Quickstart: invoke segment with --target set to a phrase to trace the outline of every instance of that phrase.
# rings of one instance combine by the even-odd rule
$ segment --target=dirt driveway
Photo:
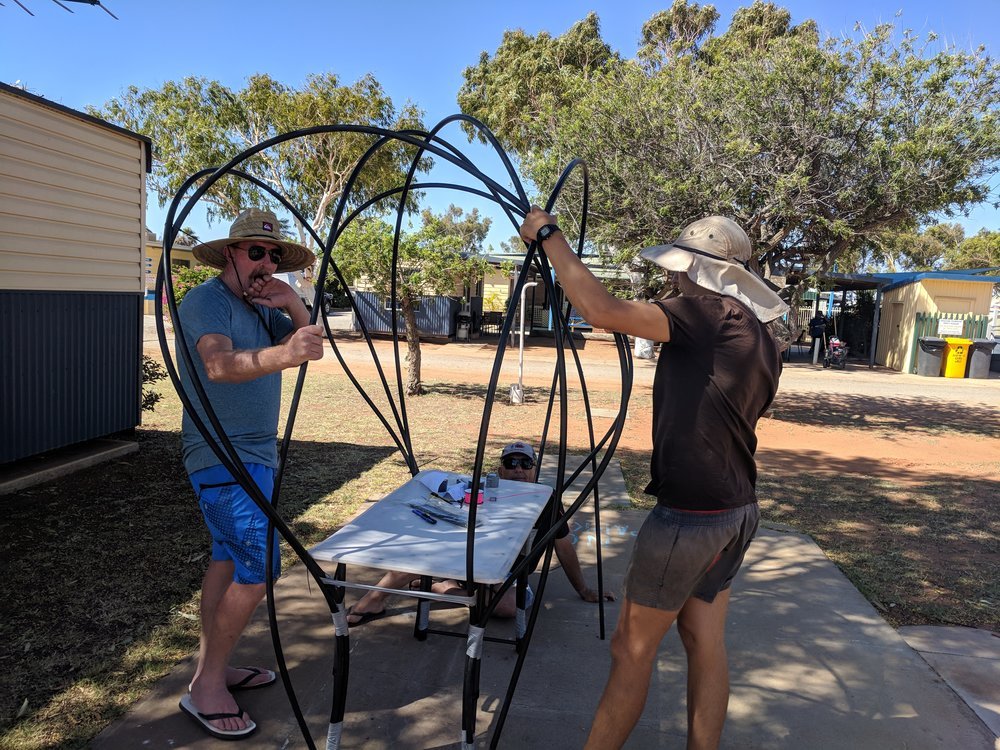
[[[927,378],[854,363],[845,371],[829,370],[799,360],[786,365],[772,413],[758,425],[760,470],[790,475],[807,467],[810,472],[877,476],[905,483],[918,475],[981,476],[984,471],[996,472],[1000,458],[1000,373],[986,380]],[[423,382],[487,384],[498,346],[494,339],[459,343],[421,343]],[[636,359],[628,425],[621,447],[648,450],[651,427],[651,388],[656,362]],[[621,390],[619,358],[613,342],[592,339],[577,341],[589,392],[613,395]],[[555,356],[551,338],[526,339],[522,379],[525,387],[547,391],[552,381]],[[359,335],[336,330],[339,349],[348,366],[361,380],[377,377],[368,346]],[[498,382],[498,393],[505,394],[518,379],[518,348],[516,338],[507,349]],[[394,358],[391,339],[377,339],[373,343],[385,371],[392,378]],[[343,371],[333,352],[328,352],[323,360],[309,366],[319,371],[335,373]],[[147,315],[145,349],[158,352],[159,346]],[[571,371],[571,389],[578,382]],[[405,342],[400,343],[401,356],[405,356]]]
[[[879,476],[905,482],[916,475],[940,474],[977,476],[991,463],[995,471],[1000,455],[1000,377],[983,380],[927,378],[854,363],[847,371],[829,370],[803,362],[792,362],[785,367],[772,413],[758,425],[759,459],[763,471],[794,472],[806,463],[813,472],[841,473],[849,471],[867,476]],[[496,343],[422,344],[422,377],[427,383],[464,381],[487,384],[496,351]],[[633,393],[623,446],[639,450],[648,448],[651,429],[651,387],[655,369],[654,361],[635,359]],[[620,391],[620,368],[614,343],[588,339],[579,343],[588,389],[593,392]],[[551,340],[535,340],[525,348],[522,380],[526,387],[548,388],[552,380],[554,351]],[[359,375],[375,376],[368,351],[362,341],[351,341],[341,346],[346,363]],[[518,349],[515,344],[506,351],[497,390],[504,393],[518,378]],[[383,363],[393,363],[391,342],[375,342]],[[318,367],[336,372],[340,365],[329,354]]]

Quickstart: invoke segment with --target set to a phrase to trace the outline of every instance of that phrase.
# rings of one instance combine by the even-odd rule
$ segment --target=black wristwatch
[[[558,225],[550,223],[542,226],[538,231],[536,237],[536,242],[540,245],[553,234],[562,231]]]

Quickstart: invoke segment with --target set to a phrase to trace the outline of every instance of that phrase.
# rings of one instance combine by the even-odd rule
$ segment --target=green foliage
[[[483,296],[483,312],[505,312],[507,300],[505,296],[494,290]]]
[[[717,15],[712,7],[680,0],[645,24],[638,60],[623,60],[603,45],[596,16],[590,15],[561,37],[508,32],[497,50],[466,71],[459,102],[464,112],[482,119],[519,159],[522,170],[538,187],[549,188],[572,157],[582,157],[591,169],[590,235],[624,262],[644,246],[670,239],[689,221],[713,212],[731,216],[749,231],[761,264],[780,272],[827,269],[840,257],[889,229],[918,225],[935,212],[957,211],[984,200],[1000,164],[997,106],[1000,101],[1000,67],[982,50],[966,51],[884,25],[843,38],[822,39],[814,21],[792,26],[789,12],[773,4],[758,2],[736,11],[726,32],[714,34]],[[577,188],[567,188],[561,214],[580,204]]]
[[[992,268],[1000,267],[1000,231],[990,231],[982,228],[979,233],[963,241],[957,247],[945,249],[944,267],[950,269],[965,269]]]
[[[700,6],[688,3],[684,0],[675,0],[669,10],[656,13],[642,27],[641,46],[636,56],[649,68],[656,68],[680,56],[694,54],[707,36],[711,34],[720,15],[712,5]]]
[[[489,265],[479,253],[488,230],[490,219],[480,219],[476,209],[465,217],[460,209],[451,206],[443,215],[436,215],[426,209],[422,215],[423,225],[415,232],[401,232],[396,279],[397,297],[404,303],[414,303],[422,295],[451,295],[458,283],[473,287],[489,271]],[[344,231],[334,248],[333,257],[347,279],[363,279],[384,298],[390,297],[392,280],[391,265],[393,245],[393,230],[391,225],[377,217],[369,217],[355,222]]]
[[[147,355],[142,354],[142,375],[141,380],[142,384],[141,411],[145,412],[147,411],[152,412],[157,404],[162,398],[161,394],[145,387],[150,386],[166,377],[167,373],[163,366],[155,360]]]
[[[179,306],[188,291],[206,281],[215,277],[220,273],[218,269],[207,266],[198,265],[190,268],[181,266],[173,266],[172,280],[176,302]]]
[[[574,98],[580,95],[603,67],[619,59],[601,38],[597,15],[591,12],[585,19],[573,25],[563,36],[555,37],[543,32],[534,38],[521,30],[505,31],[500,47],[492,58],[484,51],[478,65],[464,70],[465,82],[457,95],[461,111],[480,117],[495,133],[502,133],[503,141],[516,153],[523,154],[541,144],[554,148],[553,130],[557,125],[556,116],[571,105]]]
[[[481,253],[483,241],[488,231],[490,219],[480,219],[476,209],[466,216],[459,209],[451,205],[443,215],[437,215],[426,209],[422,215],[422,226],[414,232],[400,232],[397,271],[394,278],[392,271],[393,226],[375,214],[355,221],[342,233],[333,249],[333,257],[346,279],[356,282],[362,280],[386,300],[391,299],[393,279],[396,286],[396,298],[405,319],[409,366],[408,395],[421,394],[419,340],[415,318],[415,309],[421,295],[452,295],[457,284],[472,288],[484,277],[491,267]]]
[[[350,292],[342,286],[336,276],[331,273],[327,275],[324,287],[324,290],[331,295],[330,308],[345,308],[350,306],[349,296]]]
[[[963,227],[956,223],[939,223],[920,229],[909,228],[879,233],[869,243],[846,255],[845,270],[871,272],[888,270],[888,272],[972,269],[1000,267],[1000,232],[983,229],[974,236],[966,238]]]
[[[375,78],[369,74],[350,85],[342,85],[333,73],[310,75],[302,88],[289,87],[264,74],[252,75],[243,89],[232,89],[216,81],[193,77],[168,82],[158,89],[128,88],[122,95],[90,113],[151,137],[154,147],[154,167],[149,182],[162,207],[170,200],[188,176],[203,168],[223,165],[241,151],[274,136],[301,128],[338,123],[351,123],[395,129],[422,128],[422,113],[409,102],[398,111]],[[240,165],[242,169],[279,191],[298,208],[321,237],[331,222],[331,212],[360,156],[373,144],[374,138],[350,132],[309,136],[271,146]],[[413,148],[391,141],[368,162],[352,196],[359,202],[401,182],[414,154]],[[210,219],[233,219],[241,209],[253,205],[275,205],[260,189],[241,179],[223,178],[204,197]],[[312,244],[303,227],[297,227],[300,242]],[[421,169],[430,166],[424,159]]]

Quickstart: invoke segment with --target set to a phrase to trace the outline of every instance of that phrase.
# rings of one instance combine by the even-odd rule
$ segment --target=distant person
[[[179,307],[179,320],[199,378],[218,418],[246,468],[265,497],[271,498],[277,461],[276,439],[281,393],[281,371],[323,357],[322,328],[309,324],[309,315],[300,297],[289,285],[273,277],[275,271],[296,271],[312,264],[315,255],[306,247],[283,239],[274,213],[253,208],[243,211],[233,223],[228,237],[195,246],[192,252],[200,262],[222,270],[218,276],[188,291]],[[257,667],[229,667],[230,654],[265,592],[267,517],[222,465],[185,411],[182,426],[183,459],[212,538],[211,559],[203,581],[201,600],[201,646],[195,674],[179,706],[209,734],[220,739],[241,739],[251,734],[257,726],[234,700],[233,691],[264,687],[275,682],[275,672]],[[179,367],[182,383],[188,393],[194,392],[186,367]],[[278,545],[270,562],[276,577],[279,571]],[[201,406],[195,405],[201,419],[209,423]]]
[[[538,471],[535,452],[531,444],[519,440],[502,449],[498,475],[500,479],[536,483]],[[599,601],[598,593],[590,587],[583,574],[575,548],[569,537],[568,525],[564,525],[555,537],[554,548],[562,568],[577,594],[585,601],[594,603]],[[355,626],[385,616],[385,601],[389,595],[387,591],[369,591],[352,606],[348,614],[348,625]],[[416,579],[411,573],[387,572],[377,585],[383,588],[398,589],[408,586]],[[511,587],[494,610],[494,616],[508,618],[516,615],[515,589]],[[535,524],[536,536],[546,534],[551,527],[551,508],[547,506]],[[438,593],[457,593],[463,591],[456,581],[439,581],[431,589]],[[605,591],[604,596],[610,602],[615,598],[613,593]],[[540,557],[535,559],[532,568],[537,565]]]
[[[730,588],[759,524],[755,487],[756,422],[773,401],[781,368],[779,348],[770,328],[789,308],[749,267],[753,248],[744,230],[730,219],[713,215],[686,226],[674,243],[645,249],[641,256],[676,274],[681,296],[650,303],[618,299],[590,272],[571,249],[553,216],[533,206],[519,230],[523,240],[540,244],[569,299],[591,325],[663,343],[654,378],[651,481],[646,489],[658,502],[639,530],[626,576],[624,599],[611,645],[612,667],[585,746],[593,750],[622,747],[641,715],[660,643],[675,621],[687,656],[688,748],[715,748],[719,744],[728,706],[728,669],[724,635]]]
[[[819,352],[822,352],[826,349],[825,336],[827,325],[827,319],[821,311],[817,311],[815,315],[809,322],[809,329],[812,340],[812,349],[816,351],[816,341],[819,345]]]

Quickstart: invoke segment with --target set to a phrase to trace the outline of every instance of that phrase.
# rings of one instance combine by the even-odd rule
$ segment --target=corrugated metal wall
[[[0,290],[0,464],[60,447],[134,428],[140,422],[141,294],[66,292],[28,292]]]
[[[421,297],[416,315],[416,324],[421,335],[446,337],[455,335],[456,317],[461,305],[458,301],[447,297],[433,296],[435,297]],[[392,319],[382,297],[372,292],[360,292],[355,292],[355,302],[370,333],[392,333]],[[400,311],[398,315],[398,329],[401,336],[405,333],[405,321]],[[353,329],[362,330],[356,320]]]

